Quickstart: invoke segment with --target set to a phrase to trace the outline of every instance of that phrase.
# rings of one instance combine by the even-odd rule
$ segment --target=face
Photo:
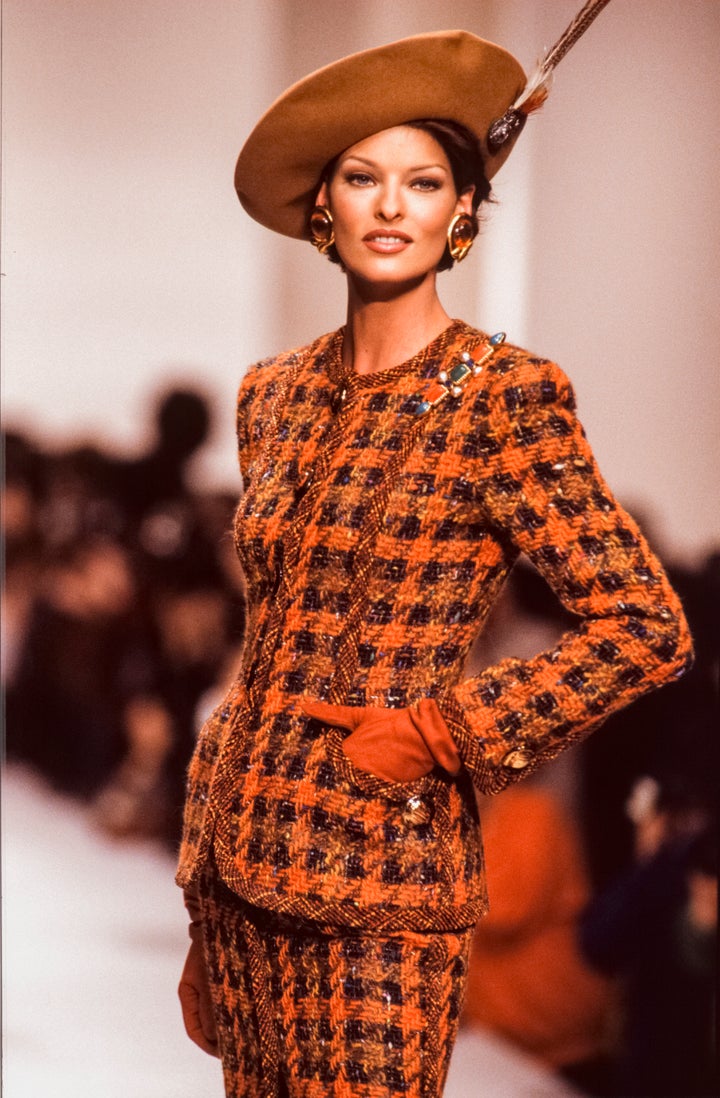
[[[472,188],[458,196],[449,162],[443,149],[431,135],[414,127],[398,126],[378,133],[352,146],[341,154],[331,180],[319,189],[318,203],[329,207],[333,217],[336,247],[349,276],[373,283],[403,284],[433,277],[445,249],[450,222],[456,213],[472,213]]]

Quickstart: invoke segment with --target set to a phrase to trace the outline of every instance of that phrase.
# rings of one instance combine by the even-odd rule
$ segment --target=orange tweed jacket
[[[473,787],[495,792],[582,737],[634,697],[682,673],[691,658],[691,640],[677,598],[634,522],[623,512],[602,480],[575,414],[572,387],[557,366],[509,345],[493,348],[484,334],[458,320],[412,360],[374,375],[342,375],[342,331],[251,368],[241,386],[238,410],[239,454],[245,489],[236,517],[236,541],[248,584],[249,639],[239,680],[202,730],[190,771],[178,883],[190,885],[212,846],[222,877],[252,904],[331,923],[377,930],[458,928],[471,925],[486,906],[481,844]],[[342,734],[300,713],[301,695],[358,705],[401,707],[435,696],[457,743],[465,767],[457,780],[438,770],[415,782],[389,783],[354,768],[342,751]],[[520,550],[529,556],[579,622],[556,647],[529,660],[507,659],[471,678],[463,675],[468,652]]]

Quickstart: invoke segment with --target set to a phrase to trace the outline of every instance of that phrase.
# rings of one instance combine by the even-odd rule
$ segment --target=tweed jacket
[[[407,363],[370,375],[342,374],[342,330],[251,368],[241,384],[238,407],[239,454],[244,488],[235,523],[236,543],[247,581],[249,613],[246,653],[237,683],[203,728],[191,765],[178,882],[189,886],[213,846],[219,871],[234,891],[255,905],[350,927],[381,929],[454,929],[471,925],[486,908],[481,842],[473,788],[495,793],[588,733],[630,699],[682,673],[691,658],[691,641],[678,600],[635,523],[618,505],[600,475],[576,415],[572,387],[557,366],[456,321]],[[342,733],[302,714],[301,696],[354,705],[404,707],[433,695],[446,719],[465,765],[456,779],[439,770],[410,783],[384,781],[354,767],[342,750]],[[553,649],[526,660],[509,658],[470,678],[463,675],[466,656],[519,552],[527,554],[578,621]]]

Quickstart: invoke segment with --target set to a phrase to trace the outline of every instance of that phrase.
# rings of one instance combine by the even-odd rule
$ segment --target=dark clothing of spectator
[[[90,621],[73,616],[41,600],[35,604],[15,679],[7,695],[7,748],[9,756],[30,763],[60,790],[85,797],[92,796],[110,776],[122,756],[124,745],[123,722],[123,654],[128,648],[128,623],[123,619],[100,618]]]
[[[633,867],[590,905],[582,920],[581,941],[585,956],[601,973],[624,976],[625,988],[624,1032],[617,1070],[617,1087],[613,1093],[624,1098],[710,1098],[720,1093],[715,1041],[715,1008],[716,943],[714,934],[694,927],[688,916],[688,872],[692,841],[668,843],[654,857]]]

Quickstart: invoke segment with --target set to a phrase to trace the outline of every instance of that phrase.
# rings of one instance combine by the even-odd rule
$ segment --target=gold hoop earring
[[[321,254],[325,254],[333,244],[335,239],[332,214],[328,208],[324,206],[316,205],[310,216],[310,225],[311,241]]]
[[[455,261],[460,262],[469,252],[473,244],[476,233],[476,226],[473,218],[465,213],[460,213],[453,218],[449,226],[447,238],[449,253]]]

